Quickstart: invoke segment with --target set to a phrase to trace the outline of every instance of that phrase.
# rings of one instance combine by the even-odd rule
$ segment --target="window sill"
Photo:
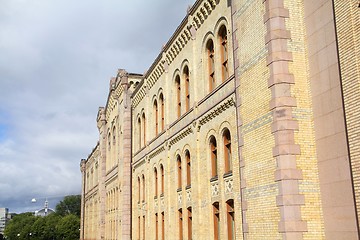
[[[210,182],[213,182],[218,180],[218,175],[214,176],[210,179]]]
[[[232,172],[233,171],[230,171],[226,173],[223,175],[223,178],[231,177],[233,175]]]

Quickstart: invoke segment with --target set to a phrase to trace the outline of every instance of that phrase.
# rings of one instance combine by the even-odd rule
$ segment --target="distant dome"
[[[55,212],[53,209],[49,208],[43,208],[37,211],[35,211],[35,216],[41,216],[43,217],[48,215],[52,213],[56,213]]]
[[[35,211],[35,216],[41,216],[43,217],[55,212],[54,210],[48,207],[48,202],[46,199],[45,203],[44,208],[43,208],[39,210]]]

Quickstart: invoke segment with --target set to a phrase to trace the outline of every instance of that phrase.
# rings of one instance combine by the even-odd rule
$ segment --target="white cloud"
[[[124,68],[131,72],[144,73],[185,16],[187,7],[194,0],[172,1],[163,0],[151,1],[141,0],[125,1],[109,0],[105,1],[89,0],[72,1],[68,0],[0,0],[0,163],[0,207],[9,207],[11,211],[19,212],[35,208],[29,204],[32,197],[55,199],[68,194],[80,193],[81,176],[79,164],[81,158],[86,158],[97,142],[98,134],[95,122],[98,106],[103,106],[106,102],[109,78],[116,74],[118,68]]]

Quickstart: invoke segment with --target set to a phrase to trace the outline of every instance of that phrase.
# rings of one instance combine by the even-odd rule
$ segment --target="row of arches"
[[[210,33],[205,37],[204,52],[204,71],[205,81],[207,78],[208,93],[212,92],[219,84],[226,81],[229,77],[229,59],[228,32],[225,20],[221,20],[221,24],[216,33],[217,34]],[[184,61],[180,70],[179,69],[175,70],[173,78],[174,98],[173,96],[174,103],[170,104],[175,110],[175,114],[178,119],[184,114],[190,110],[193,99],[192,94],[193,82],[190,75],[190,66],[188,61]],[[161,89],[157,95],[152,98],[152,117],[149,121],[146,117],[144,109],[142,109],[137,117],[136,127],[137,131],[137,149],[139,150],[145,146],[147,138],[146,134],[147,130],[146,127],[147,121],[153,123],[151,127],[154,127],[154,133],[153,137],[157,137],[161,132],[165,130],[165,105],[163,93]],[[221,80],[217,80],[218,77]]]
[[[106,150],[107,148],[106,155],[107,153],[106,162],[106,171],[108,171],[118,164],[117,161],[120,154],[118,151],[119,151],[121,144],[120,139],[121,139],[120,135],[121,131],[118,131],[117,127],[116,126],[112,126],[114,127],[108,129],[107,136],[107,143]],[[120,126],[119,129],[121,128]]]

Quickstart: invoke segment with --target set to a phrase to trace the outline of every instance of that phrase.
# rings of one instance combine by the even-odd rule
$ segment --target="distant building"
[[[2,236],[4,232],[5,227],[7,223],[11,218],[11,215],[9,213],[8,208],[0,208],[0,235]]]
[[[46,199],[45,203],[44,208],[43,208],[39,210],[35,211],[34,215],[37,216],[41,216],[43,217],[55,212],[54,210],[48,207],[48,202]]]

